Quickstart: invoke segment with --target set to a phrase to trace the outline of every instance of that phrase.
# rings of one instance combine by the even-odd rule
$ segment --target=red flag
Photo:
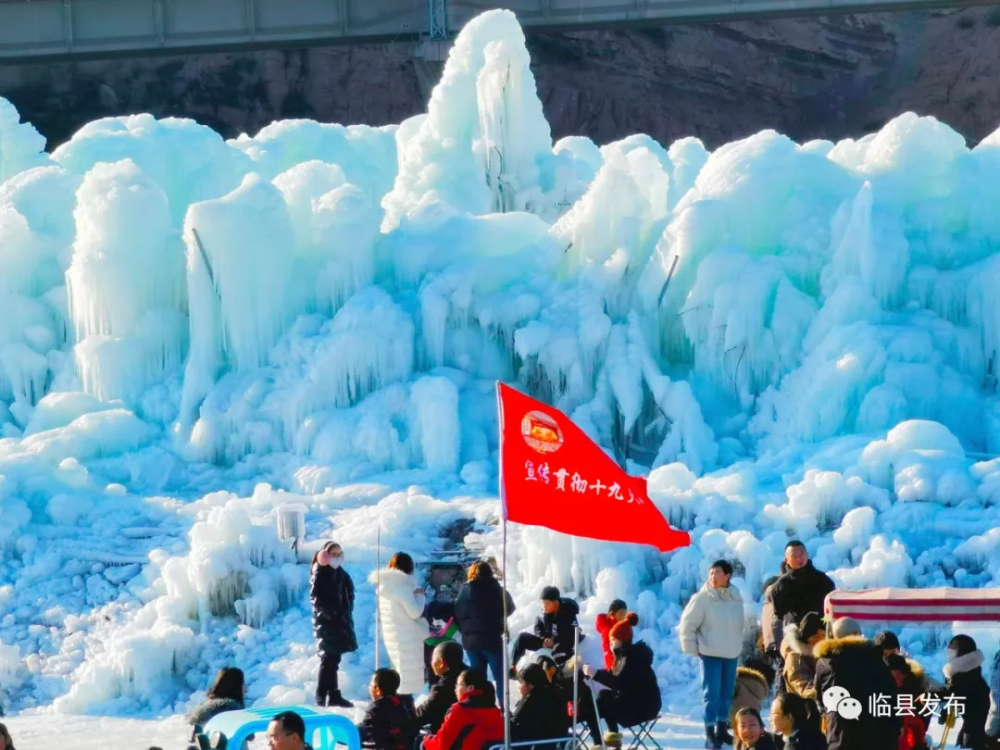
[[[500,421],[500,476],[504,518],[520,524],[540,526],[579,537],[653,545],[663,552],[690,545],[690,536],[685,532],[674,530],[648,497],[645,478],[629,476],[563,413],[502,384],[497,384]]]

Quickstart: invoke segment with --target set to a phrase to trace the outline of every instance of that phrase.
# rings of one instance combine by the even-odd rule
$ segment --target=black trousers
[[[339,692],[339,682],[338,673],[342,658],[342,654],[320,652],[320,665],[316,696],[316,702],[318,706],[327,706],[329,699]]]
[[[429,688],[433,688],[440,678],[435,674],[432,668],[432,663],[433,653],[436,647],[425,643],[424,648],[424,667],[425,681]]]
[[[511,664],[515,668],[527,651],[536,651],[544,647],[544,640],[533,633],[525,632],[521,632],[514,641],[514,649]],[[567,651],[563,649],[556,642],[553,652],[553,659],[557,664],[561,665],[568,661],[573,655],[572,650],[572,644]]]
[[[583,691],[584,686],[581,682],[580,693],[579,718],[587,726],[594,744],[600,743],[600,718],[606,722],[609,732],[618,733],[621,726],[634,727],[652,718],[642,716],[633,708],[623,701],[611,690],[601,691],[597,696],[597,708],[600,714],[599,718],[594,714],[594,703],[588,687],[587,695]]]

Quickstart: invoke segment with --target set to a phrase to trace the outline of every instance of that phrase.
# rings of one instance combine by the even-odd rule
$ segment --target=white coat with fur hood
[[[369,583],[378,584],[379,606],[382,638],[394,669],[399,673],[401,681],[399,693],[413,695],[421,693],[424,687],[424,640],[429,637],[429,626],[423,615],[425,604],[425,596],[413,594],[417,584],[413,576],[394,569],[384,569],[380,572],[373,572],[369,578]]]

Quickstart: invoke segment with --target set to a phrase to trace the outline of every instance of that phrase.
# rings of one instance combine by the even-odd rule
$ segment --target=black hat
[[[901,648],[898,638],[892,631],[884,631],[877,634],[874,640],[874,644],[882,651],[893,650],[897,650]]]
[[[540,599],[543,601],[554,601],[558,602],[562,597],[558,588],[554,586],[546,586],[542,591]]]
[[[815,635],[823,631],[825,627],[824,619],[816,612],[809,612],[803,617],[798,626],[799,634],[802,639],[807,641]]]
[[[893,654],[885,658],[885,662],[889,669],[893,671],[899,671],[905,674],[910,672],[911,670],[907,661],[903,656]]]

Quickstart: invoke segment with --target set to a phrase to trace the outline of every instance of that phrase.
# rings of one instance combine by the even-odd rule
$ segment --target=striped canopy
[[[827,596],[825,606],[827,621],[846,616],[859,621],[883,621],[925,623],[946,622],[1000,622],[1000,589],[968,589],[946,588],[916,589],[881,588],[861,591],[835,591]]]

